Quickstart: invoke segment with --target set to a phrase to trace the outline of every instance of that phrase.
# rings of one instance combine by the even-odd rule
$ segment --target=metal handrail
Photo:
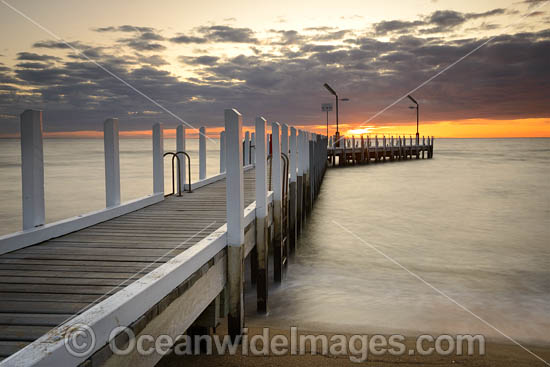
[[[182,154],[187,157],[188,165],[188,192],[190,193],[192,192],[191,185],[191,165],[190,156],[186,152],[182,151],[176,152],[168,152],[164,153],[163,157],[166,157],[168,155],[172,156],[172,192],[164,196],[175,195],[175,175],[174,164],[177,159],[177,168],[178,176],[177,180],[178,184],[178,191],[177,196],[182,196],[181,168],[181,163],[179,155]]]
[[[174,195],[175,191],[175,186],[174,163],[174,159],[177,159],[178,163],[177,167],[178,171],[178,195],[176,196],[181,196],[181,184],[180,179],[181,173],[180,162],[179,158],[176,153],[171,152],[168,152],[164,153],[163,158],[167,156],[167,155],[171,155],[172,157],[172,193],[165,195],[166,196]]]
[[[191,162],[189,154],[184,151],[178,151],[174,154],[178,155],[179,154],[183,154],[186,158],[187,156],[188,166],[188,192],[191,193],[192,193],[191,182]],[[178,181],[180,176],[181,178],[181,174],[178,178]]]

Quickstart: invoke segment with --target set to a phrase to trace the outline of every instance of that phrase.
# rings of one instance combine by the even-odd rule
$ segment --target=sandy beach
[[[287,354],[279,356],[272,355],[264,356],[243,355],[240,347],[236,355],[217,355],[215,347],[212,355],[177,356],[172,353],[164,357],[156,367],[193,366],[197,365],[204,366],[294,366],[302,367],[327,366],[355,366],[359,365],[374,366],[401,366],[405,367],[430,366],[449,366],[454,365],[475,367],[480,366],[500,367],[504,366],[517,367],[525,366],[526,367],[545,366],[545,364],[519,346],[509,343],[490,341],[485,342],[485,355],[479,355],[477,348],[474,355],[456,355],[442,356],[435,354],[428,356],[413,355],[393,356],[388,353],[381,356],[368,355],[367,360],[359,363],[350,360],[350,355],[312,355],[309,346],[303,355],[293,355]],[[546,361],[550,360],[550,347],[532,346],[524,345],[531,351]],[[299,334],[325,335],[329,338],[336,334],[342,334],[350,338],[352,334],[304,330],[299,330]],[[270,328],[270,335],[284,335],[290,339],[290,330]],[[248,336],[261,335],[262,327],[248,327]],[[416,338],[407,336],[405,343],[407,350],[414,349]],[[221,327],[216,330],[218,335],[225,335],[226,327]],[[364,334],[371,335],[366,331]]]

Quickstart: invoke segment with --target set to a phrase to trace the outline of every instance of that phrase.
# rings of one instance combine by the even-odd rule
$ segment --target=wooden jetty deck
[[[0,255],[0,358],[5,358],[47,333],[51,329],[103,300],[193,246],[226,223],[226,187],[223,179],[181,196],[169,196],[161,202],[90,227],[32,246]],[[247,207],[255,200],[255,172],[252,168],[244,173],[244,202]]]
[[[106,209],[53,223],[45,224],[42,131],[42,111],[27,110],[21,116],[23,231],[0,237],[0,366],[154,366],[163,355],[156,353],[143,355],[135,348],[124,354],[114,353],[113,346],[126,346],[142,336],[170,336],[174,340],[183,333],[207,333],[225,317],[232,338],[242,334],[245,325],[243,296],[245,259],[249,259],[257,295],[257,312],[268,311],[268,255],[273,257],[273,282],[283,281],[288,262],[320,187],[327,164],[327,137],[273,122],[268,140],[265,118],[257,117],[255,123],[255,138],[242,134],[242,117],[235,109],[225,110],[225,129],[220,136],[220,174],[206,178],[206,136],[201,133],[199,148],[200,181],[184,186],[186,174],[184,125],[177,126],[177,152],[164,152],[162,125],[153,124],[153,195],[126,203],[120,203],[120,182],[118,120],[109,118],[104,124]],[[177,177],[172,173],[175,195],[164,197],[164,158],[167,154],[178,167]],[[180,193],[181,189],[192,189],[192,193]]]

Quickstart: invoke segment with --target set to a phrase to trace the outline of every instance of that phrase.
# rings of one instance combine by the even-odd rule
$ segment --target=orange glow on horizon
[[[440,138],[500,138],[523,137],[550,137],[550,117],[545,118],[534,118],[503,120],[475,119],[451,121],[424,122],[420,124],[420,136],[434,136]],[[364,135],[408,136],[416,134],[416,124],[396,125],[375,125],[363,126],[359,123],[342,123],[339,130],[341,134],[350,137]],[[44,132],[44,138],[103,138],[103,131],[74,131]],[[120,138],[151,138],[151,130],[136,130],[134,131],[120,131]],[[326,134],[326,124],[317,125],[292,125],[298,129],[302,129],[321,134]],[[218,138],[223,127],[206,128],[206,135],[211,138]],[[164,138],[175,138],[177,129],[164,129]],[[192,139],[198,138],[198,131],[186,128],[186,137]],[[19,134],[0,134],[0,138],[19,138]],[[254,132],[254,126],[245,126],[242,131]],[[329,135],[335,135],[335,126],[329,126]],[[270,127],[268,123],[268,132]]]

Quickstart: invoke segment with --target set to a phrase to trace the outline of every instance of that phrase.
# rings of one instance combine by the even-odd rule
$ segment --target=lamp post
[[[416,142],[418,145],[419,139],[419,105],[418,103],[412,96],[408,95],[407,96],[414,104],[415,102],[415,106],[411,106],[408,108],[412,109],[416,109],[417,131],[416,129]]]
[[[332,104],[330,103],[324,103],[320,106],[322,107],[322,111],[326,112],[326,116],[327,138],[328,139],[329,134],[328,115],[331,110],[332,112]]]
[[[335,138],[337,146],[339,146],[339,139],[340,141],[339,134],[339,101],[349,101],[349,99],[348,98],[344,98],[340,99],[334,89],[326,83],[324,83],[324,87],[333,95],[335,96],[336,104],[336,131]]]

